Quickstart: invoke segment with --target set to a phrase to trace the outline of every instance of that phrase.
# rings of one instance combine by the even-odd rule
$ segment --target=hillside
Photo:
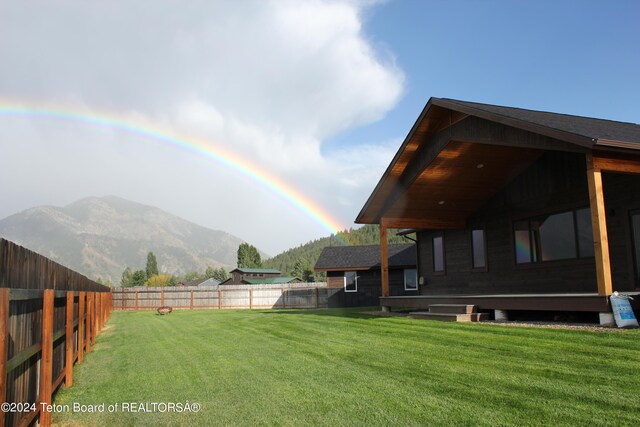
[[[64,207],[43,206],[32,208],[0,220],[0,236],[35,251],[94,279],[98,278],[118,283],[126,265],[136,270],[145,267],[147,253],[151,251],[155,253],[160,271],[180,275],[193,271],[204,271],[208,266],[229,268],[235,266],[238,246],[243,240],[227,233],[199,226],[154,207],[147,206],[112,196],[99,198],[95,197],[83,199]]]
[[[307,260],[312,270],[323,248],[328,246],[349,245],[364,245],[379,244],[380,240],[379,226],[375,225],[366,225],[357,229],[351,229],[340,232],[335,235],[314,240],[295,248],[290,249],[269,259],[263,261],[263,266],[267,268],[276,268],[287,274],[292,273],[298,260]],[[389,243],[407,243],[411,241],[406,238],[396,235],[395,230],[389,230],[388,235]]]

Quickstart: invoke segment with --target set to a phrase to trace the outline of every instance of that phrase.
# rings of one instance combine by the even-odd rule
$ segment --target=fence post
[[[40,404],[51,404],[52,384],[53,329],[54,294],[54,290],[50,289],[45,289],[43,293],[42,326],[42,334],[41,343],[42,347],[41,354],[40,370],[39,401]],[[40,415],[39,424],[42,426],[49,426],[51,422],[51,413],[40,406]]]
[[[282,307],[282,308],[286,308],[286,304],[285,300],[286,296],[285,288],[281,289]]]
[[[96,297],[96,292],[92,292],[91,295],[91,344],[95,346],[96,332],[96,310],[97,312],[96,302],[97,298]]]
[[[84,352],[84,344],[85,322],[85,300],[86,292],[79,292],[78,322],[78,332],[77,330],[78,340],[77,348],[78,354],[78,364],[81,364],[83,362]]]
[[[193,310],[194,308],[194,290],[191,290],[191,293],[190,298],[191,296],[190,303],[190,309]]]
[[[138,291],[136,288],[135,293],[135,310],[138,311],[139,309],[139,298]]]
[[[100,334],[101,330],[101,292],[96,292],[95,296],[96,300],[95,305],[96,310],[95,323],[95,335],[96,337]]]
[[[67,291],[66,302],[66,320],[65,343],[65,387],[71,387],[73,382],[73,365],[74,361],[73,348],[74,345],[73,338],[74,293],[73,291]]]
[[[162,288],[161,291],[161,306],[164,306],[165,304],[165,299],[164,288]]]
[[[2,288],[0,291],[0,402],[2,403],[6,402],[6,365],[8,354],[8,348],[9,328],[10,292],[10,288]],[[0,410],[0,425],[5,426],[5,412]]]
[[[250,294],[249,296],[250,300],[250,309],[253,309],[253,288],[250,288],[249,290]]]
[[[222,307],[222,291],[219,287],[218,289],[218,309],[221,309]]]
[[[318,308],[319,308],[319,288],[316,287],[314,290],[315,298],[315,307]]]
[[[91,303],[91,292],[86,292],[86,301],[85,324],[85,352],[88,353],[90,352],[91,336],[91,310],[92,312]]]

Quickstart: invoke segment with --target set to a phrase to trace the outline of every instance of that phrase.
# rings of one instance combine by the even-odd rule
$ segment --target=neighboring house
[[[378,306],[381,293],[381,266],[380,249],[379,245],[368,245],[364,246],[342,246],[324,247],[314,267],[315,271],[327,273],[327,288],[342,288],[345,294],[341,297],[343,306]],[[416,262],[416,244],[393,244],[388,247],[389,283],[389,295],[418,295],[418,288]]]
[[[279,284],[300,282],[301,280],[295,277],[283,276],[279,270],[275,269],[249,268],[237,268],[230,272],[231,277],[220,284],[225,285],[250,284]]]
[[[198,279],[182,283],[181,284],[181,285],[186,286],[216,286],[220,284],[220,281],[217,280],[213,278],[206,278],[204,279]]]
[[[640,125],[606,120],[445,99],[431,98],[356,219],[357,224],[381,224],[381,249],[386,252],[386,228],[411,228],[417,230],[418,254],[419,298],[392,297],[389,277],[383,273],[381,305],[386,308],[403,307],[425,308],[433,303],[472,303],[483,309],[610,312],[607,296],[615,290],[630,293],[640,289]],[[383,257],[382,272],[387,268],[387,260]]]

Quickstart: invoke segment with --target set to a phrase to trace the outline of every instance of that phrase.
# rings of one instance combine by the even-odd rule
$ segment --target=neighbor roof
[[[284,284],[292,282],[297,280],[300,281],[300,278],[284,276],[282,277],[257,278],[255,279],[242,279],[247,284]]]
[[[322,251],[313,269],[319,271],[354,269],[371,269],[380,267],[380,245],[367,245],[365,246],[339,246],[325,247]],[[388,244],[389,264],[389,268],[400,267],[411,267],[416,265],[416,248],[415,244]]]
[[[237,268],[231,271],[238,271],[242,273],[265,274],[281,274],[280,270],[274,269],[252,268]]]

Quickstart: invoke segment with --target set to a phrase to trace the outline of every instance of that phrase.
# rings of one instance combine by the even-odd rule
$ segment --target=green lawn
[[[72,412],[54,413],[53,422],[65,425],[349,425],[637,425],[640,414],[640,330],[599,332],[444,323],[404,318],[382,318],[360,315],[357,310],[175,311],[166,317],[150,312],[114,313],[83,364],[75,369],[74,387],[58,391],[54,404],[68,405]],[[156,402],[199,403],[200,412],[123,412],[122,403],[150,404]],[[105,413],[72,413],[73,404],[105,404]],[[108,414],[106,405],[118,403],[118,412]]]

